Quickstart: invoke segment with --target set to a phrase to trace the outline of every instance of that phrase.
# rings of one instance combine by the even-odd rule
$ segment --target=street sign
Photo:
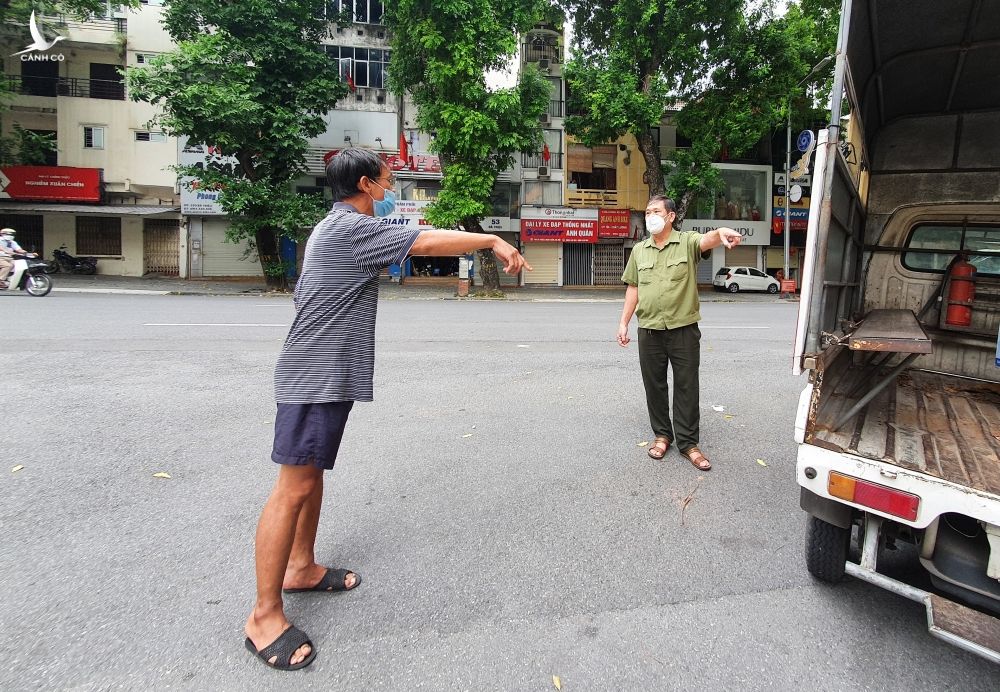
[[[811,130],[804,130],[798,135],[797,142],[797,147],[800,152],[805,152],[811,149],[815,143],[815,136]]]

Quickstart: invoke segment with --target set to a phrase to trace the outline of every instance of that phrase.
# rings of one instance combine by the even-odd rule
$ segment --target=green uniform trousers
[[[655,435],[667,437],[674,442],[679,450],[685,451],[698,444],[700,429],[699,394],[700,328],[696,323],[682,327],[662,330],[638,328],[638,349],[650,423]],[[673,424],[670,413],[670,389],[668,383],[668,366],[672,366],[674,391],[673,398]]]

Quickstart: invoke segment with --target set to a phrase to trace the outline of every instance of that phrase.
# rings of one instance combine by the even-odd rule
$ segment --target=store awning
[[[80,215],[133,215],[142,216],[162,214],[180,214],[180,207],[162,206],[114,205],[85,205],[81,204],[73,205],[23,202],[12,202],[10,203],[0,203],[0,213],[11,212],[62,213]]]

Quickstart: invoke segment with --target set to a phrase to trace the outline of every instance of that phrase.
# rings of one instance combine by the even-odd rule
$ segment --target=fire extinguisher
[[[966,256],[960,256],[952,266],[949,272],[949,281],[950,285],[947,298],[946,325],[964,327],[971,327],[972,307],[975,292],[976,266],[968,262]]]

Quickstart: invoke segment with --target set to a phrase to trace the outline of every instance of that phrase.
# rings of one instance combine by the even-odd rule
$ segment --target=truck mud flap
[[[907,598],[924,604],[927,611],[928,630],[933,635],[952,644],[1000,665],[1000,619],[985,614],[939,596],[911,586],[851,562],[847,562],[845,568],[847,574]]]

